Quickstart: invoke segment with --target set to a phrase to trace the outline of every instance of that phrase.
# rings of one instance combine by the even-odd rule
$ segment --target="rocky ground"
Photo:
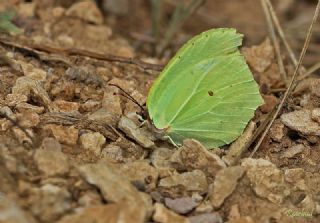
[[[0,222],[9,223],[66,222],[131,223],[148,222],[171,223],[253,223],[320,222],[320,80],[316,72],[301,79],[254,158],[248,158],[251,152],[244,150],[246,143],[251,140],[257,128],[266,118],[285,90],[285,85],[281,79],[274,48],[267,36],[267,29],[259,1],[209,1],[192,15],[161,57],[156,57],[152,51],[155,39],[148,38],[151,28],[150,5],[145,1],[98,1],[100,8],[92,1],[59,1],[49,0],[43,1],[1,0],[0,12],[12,7],[18,12],[13,22],[23,31],[15,36],[3,32],[0,37]],[[167,62],[178,47],[194,34],[211,27],[232,27],[245,34],[245,46],[241,49],[260,87],[265,103],[256,112],[255,117],[238,140],[230,145],[208,151],[197,141],[186,139],[180,148],[155,139],[146,127],[140,128],[135,115],[139,108],[120,94],[119,89],[106,84],[113,83],[124,89],[141,104],[145,102],[148,90],[163,64]],[[297,56],[302,45],[315,5],[314,1],[285,0],[274,5]],[[310,49],[304,62],[305,70],[319,61],[319,26],[317,25]],[[283,49],[282,56],[287,74],[292,76],[294,67]],[[167,0],[164,9],[169,18],[174,8]],[[131,60],[127,58],[139,58],[142,60]]]

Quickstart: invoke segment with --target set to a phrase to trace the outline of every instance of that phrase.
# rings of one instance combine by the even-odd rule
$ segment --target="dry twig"
[[[271,14],[268,8],[266,0],[260,0],[266,18],[270,36],[276,53],[277,61],[281,78],[283,82],[284,82],[286,86],[288,85],[287,80],[287,76],[282,59],[281,54],[279,43],[277,40],[273,23],[272,24]]]
[[[205,0],[191,0],[187,6],[184,6],[184,4],[182,0],[180,0],[176,8],[171,20],[168,28],[163,39],[159,44],[159,45],[156,50],[157,55],[162,55],[163,51],[168,45],[176,33],[181,27],[189,16],[193,14],[197,9],[205,3]]]
[[[6,39],[1,38],[0,41],[3,44],[12,47],[30,52],[39,56],[39,51],[49,53],[62,54],[71,56],[72,55],[76,55],[88,57],[100,60],[102,60],[110,62],[116,62],[132,64],[136,65],[146,70],[150,70],[161,71],[163,67],[162,65],[153,64],[147,63],[138,59],[118,56],[91,51],[82,49],[70,48],[64,49],[66,48],[61,48],[49,45],[38,44],[34,44],[22,45],[15,42],[10,41]]]
[[[250,155],[250,157],[252,157],[258,149],[266,136],[272,125],[279,114],[287,99],[290,94],[294,88],[294,87],[296,83],[300,67],[305,56],[308,47],[310,42],[314,27],[314,25],[319,15],[320,7],[320,0],[318,0],[318,1],[314,15],[310,26],[306,37],[305,42],[300,55],[297,66],[296,65],[295,70],[291,80],[286,91],[283,96],[277,108],[275,113],[270,121],[268,125],[262,134],[254,149]]]

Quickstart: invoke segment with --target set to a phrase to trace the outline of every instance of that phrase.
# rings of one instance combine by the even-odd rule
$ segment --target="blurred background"
[[[139,52],[158,57],[166,55],[166,49],[176,50],[183,43],[192,36],[202,31],[215,27],[236,27],[241,33],[245,34],[245,45],[257,44],[263,41],[268,35],[266,21],[261,5],[261,1],[255,0],[139,0],[96,0],[97,5],[104,16],[104,24],[111,28],[113,37],[119,35],[126,38],[135,49]],[[290,44],[297,54],[301,48],[309,25],[316,4],[316,0],[282,0],[280,1],[272,1],[276,13],[279,19]],[[0,11],[5,11],[13,8],[17,11],[17,16],[14,21],[17,25],[26,30],[25,34],[30,36],[35,35],[33,32],[38,32],[34,25],[39,22],[38,17],[43,22],[47,23],[51,21],[50,15],[53,8],[60,8],[67,9],[75,3],[82,1],[72,0],[0,0]],[[319,23],[316,27],[311,45],[304,64],[309,66],[314,64],[319,61],[320,38]],[[172,52],[167,53],[167,59]]]

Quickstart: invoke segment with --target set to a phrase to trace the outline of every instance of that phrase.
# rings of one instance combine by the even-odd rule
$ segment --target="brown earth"
[[[210,222],[248,223],[255,222],[320,222],[320,79],[316,71],[299,82],[254,158],[248,158],[251,150],[240,152],[284,92],[285,85],[280,76],[274,49],[268,37],[268,30],[260,1],[209,0],[187,19],[159,58],[154,51],[159,42],[150,35],[152,28],[152,12],[150,2],[139,0],[128,1],[124,0],[78,1],[35,0],[31,1],[13,0],[1,0],[0,11],[12,8],[18,12],[13,22],[24,31],[18,35],[0,33],[0,222],[8,223],[67,222],[138,222],[191,222],[195,223]],[[234,27],[245,36],[244,46],[241,50],[245,57],[260,88],[265,104],[258,108],[254,119],[235,143],[208,152],[198,141],[186,139],[180,149],[155,138],[146,126],[141,126],[135,113],[141,110],[119,90],[107,83],[117,84],[141,104],[145,103],[148,91],[162,66],[185,41],[197,33],[214,27]],[[302,45],[315,8],[315,1],[282,0],[272,2],[294,52],[298,55]],[[304,72],[319,61],[320,39],[318,22],[304,64]],[[163,19],[160,29],[161,34],[165,32],[177,2],[166,0],[163,6]],[[293,75],[294,67],[281,44],[282,58],[289,78]]]

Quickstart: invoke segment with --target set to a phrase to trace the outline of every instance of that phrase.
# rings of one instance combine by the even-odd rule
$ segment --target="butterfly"
[[[176,145],[181,144],[184,139],[189,138],[195,139],[199,141],[207,148],[213,148],[228,144],[235,140],[243,131],[249,121],[254,115],[255,110],[264,102],[259,92],[259,88],[244,58],[239,51],[239,47],[242,43],[243,35],[238,33],[232,28],[218,28],[206,31],[192,38],[181,48],[165,67],[153,84],[149,91],[146,104],[148,114],[148,118],[152,125],[154,130],[162,135]]]
[[[169,62],[154,82],[149,91],[146,104],[147,110],[120,87],[114,84],[108,84],[119,88],[125,97],[137,104],[141,108],[140,116],[150,124],[151,129],[157,138],[167,139],[174,145],[180,145],[184,139],[189,138],[198,140],[207,148],[215,148],[232,142],[241,134],[249,121],[254,115],[256,109],[264,102],[260,94],[258,85],[255,81],[250,70],[238,48],[242,43],[243,35],[238,33],[232,28],[219,28],[206,31],[194,37],[183,46]]]

